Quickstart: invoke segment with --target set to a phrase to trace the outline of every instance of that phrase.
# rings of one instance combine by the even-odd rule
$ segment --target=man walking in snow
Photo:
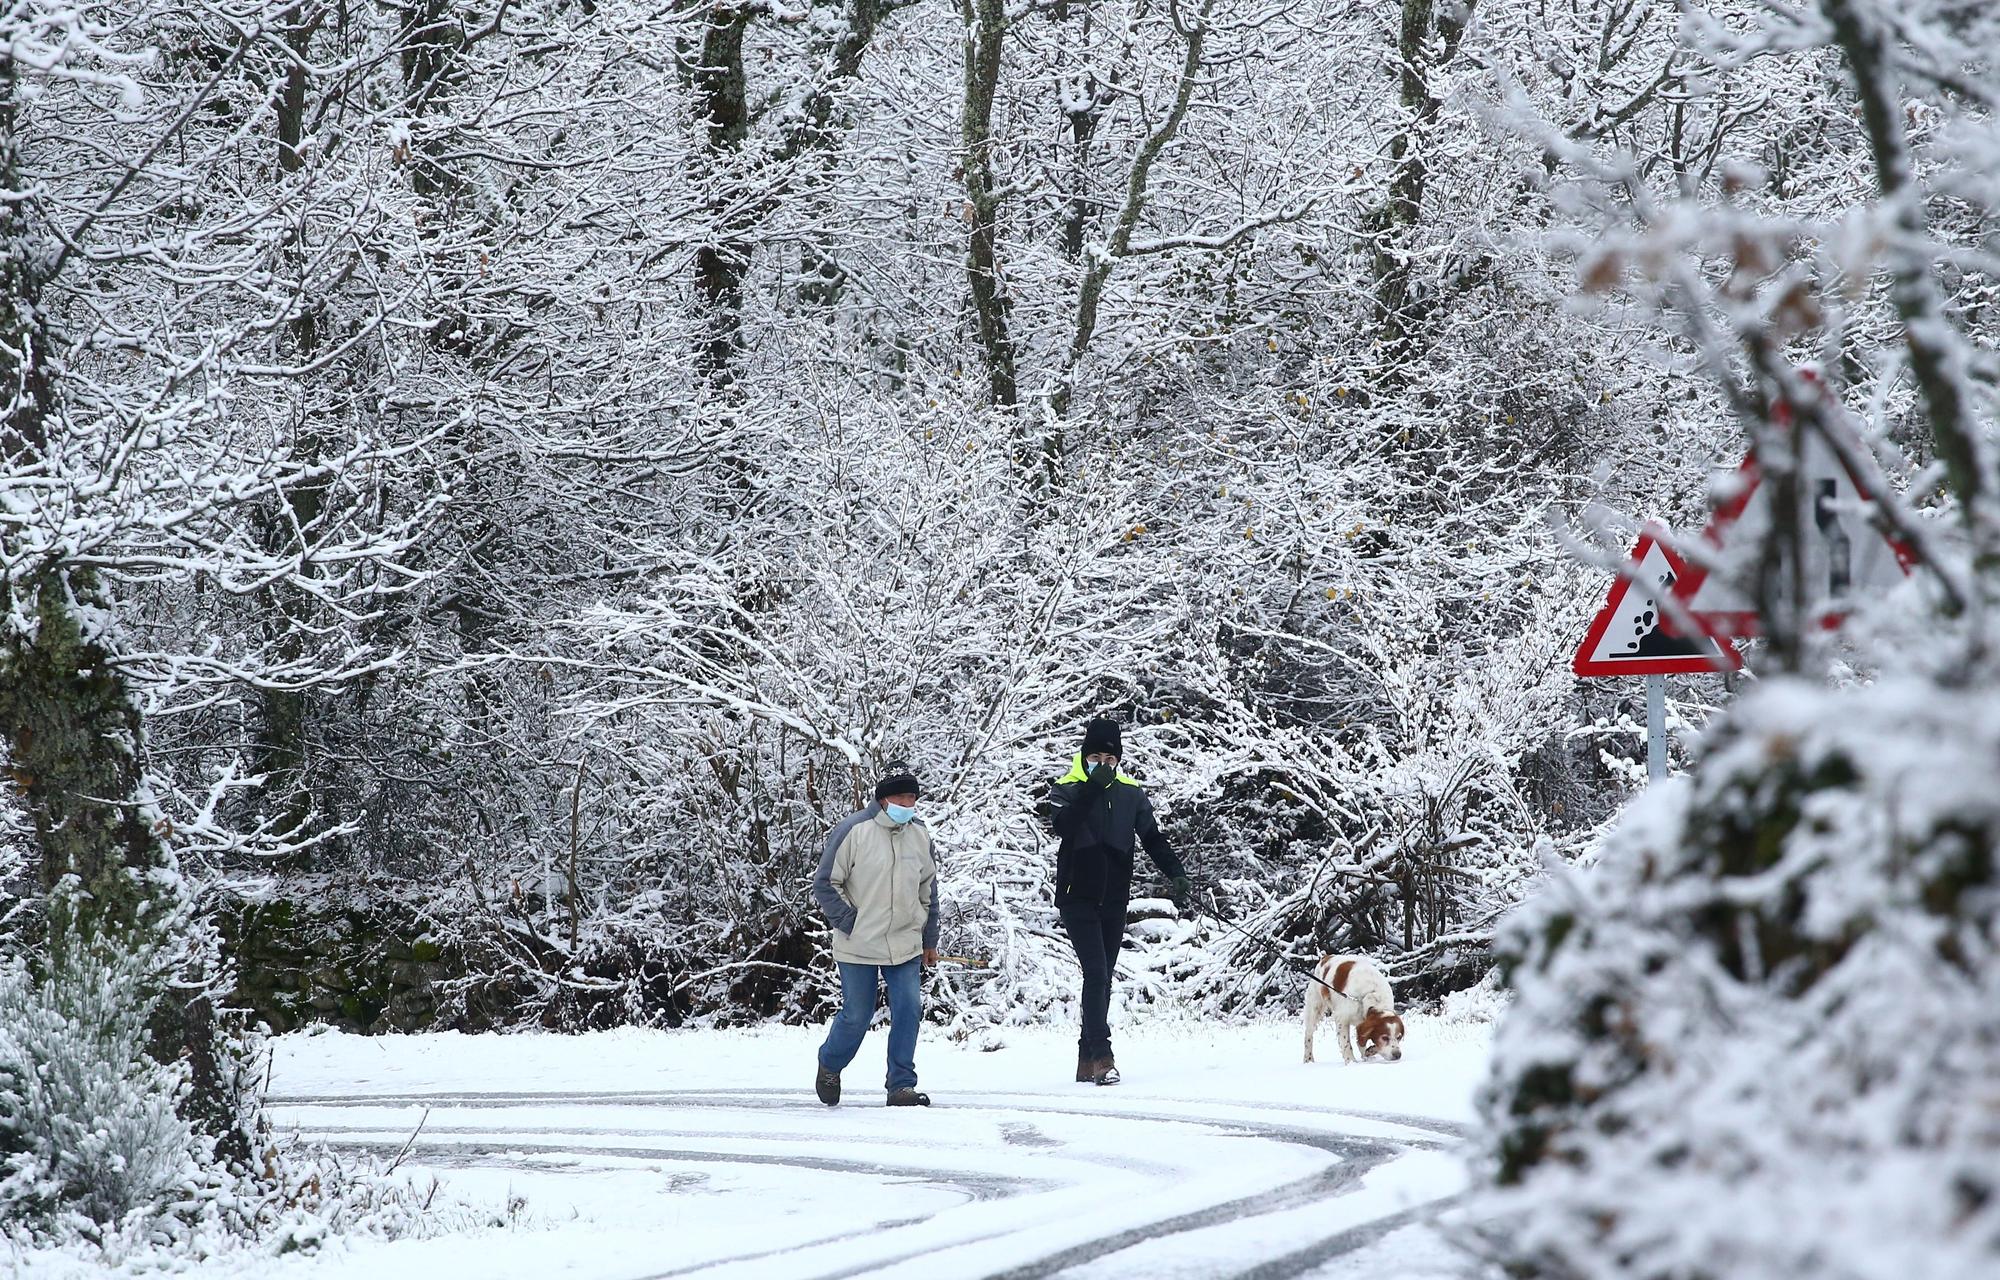
[[[819,1052],[814,1092],[829,1107],[840,1101],[841,1071],[854,1058],[869,1028],[876,1005],[878,985],[887,987],[890,1016],[886,1084],[889,1106],[929,1106],[929,1096],[918,1091],[914,1057],[921,1015],[921,968],[936,962],[939,930],[935,862],[931,839],[916,811],[921,789],[908,764],[892,763],[876,787],[874,802],[841,822],[829,835],[814,880],[814,898],[834,930],[832,951],[840,973],[843,1000]]]
[[[1119,771],[1123,737],[1116,721],[1099,718],[1088,721],[1081,750],[1073,757],[1069,771],[1052,785],[1048,800],[1050,819],[1059,839],[1055,902],[1082,969],[1081,1030],[1076,1080],[1111,1085],[1120,1079],[1111,1048],[1108,1011],[1112,975],[1123,940],[1136,843],[1142,843],[1149,857],[1174,886],[1176,901],[1185,908],[1191,891],[1189,878],[1158,827],[1149,797],[1136,781]]]

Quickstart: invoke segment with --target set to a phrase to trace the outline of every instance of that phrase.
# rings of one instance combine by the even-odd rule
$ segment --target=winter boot
[[[892,1107],[915,1106],[929,1107],[930,1103],[928,1095],[910,1087],[905,1087],[889,1093],[886,1105]]]
[[[1112,1055],[1107,1055],[1095,1060],[1092,1081],[1099,1086],[1115,1085],[1119,1083],[1121,1078]]]
[[[1093,1082],[1095,1075],[1096,1059],[1080,1053],[1077,1063],[1075,1081],[1079,1083]]]
[[[837,1105],[841,1094],[841,1077],[839,1073],[828,1070],[822,1065],[816,1067],[815,1092],[819,1100],[827,1106]]]

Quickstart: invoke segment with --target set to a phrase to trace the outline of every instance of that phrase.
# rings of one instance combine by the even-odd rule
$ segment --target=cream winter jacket
[[[840,823],[829,836],[814,881],[815,899],[834,929],[832,953],[838,962],[897,966],[938,945],[936,866],[931,839],[920,819],[898,828],[875,803]]]

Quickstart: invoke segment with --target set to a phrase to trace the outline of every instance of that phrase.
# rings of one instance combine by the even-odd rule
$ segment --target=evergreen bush
[[[0,961],[0,1219],[40,1234],[72,1228],[94,1238],[132,1215],[153,1213],[196,1180],[197,1138],[177,1107],[188,1087],[183,1072],[148,1057],[148,1021],[158,997],[147,954],[73,945],[40,977],[16,957]]]

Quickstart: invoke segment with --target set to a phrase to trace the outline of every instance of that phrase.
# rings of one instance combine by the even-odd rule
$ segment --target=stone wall
[[[821,1019],[838,992],[815,930],[774,928],[728,939],[723,954],[683,955],[656,926],[629,931],[600,927],[574,951],[535,931],[524,918],[493,913],[438,916],[435,903],[411,897],[408,885],[354,883],[319,877],[291,877],[224,897],[214,915],[239,984],[231,1002],[280,1033],[317,1023],[362,1034],[531,1027],[570,1032],[629,1025],[678,1027],[689,1015],[704,1014],[726,1023]],[[685,980],[691,969],[702,981]]]
[[[314,1022],[360,1033],[433,1030],[451,1026],[469,1030],[461,1001],[446,998],[446,985],[467,975],[463,957],[433,934],[407,904],[376,898],[330,899],[290,896],[228,899],[216,914],[226,949],[238,970],[238,983],[233,1000],[280,1033]]]

